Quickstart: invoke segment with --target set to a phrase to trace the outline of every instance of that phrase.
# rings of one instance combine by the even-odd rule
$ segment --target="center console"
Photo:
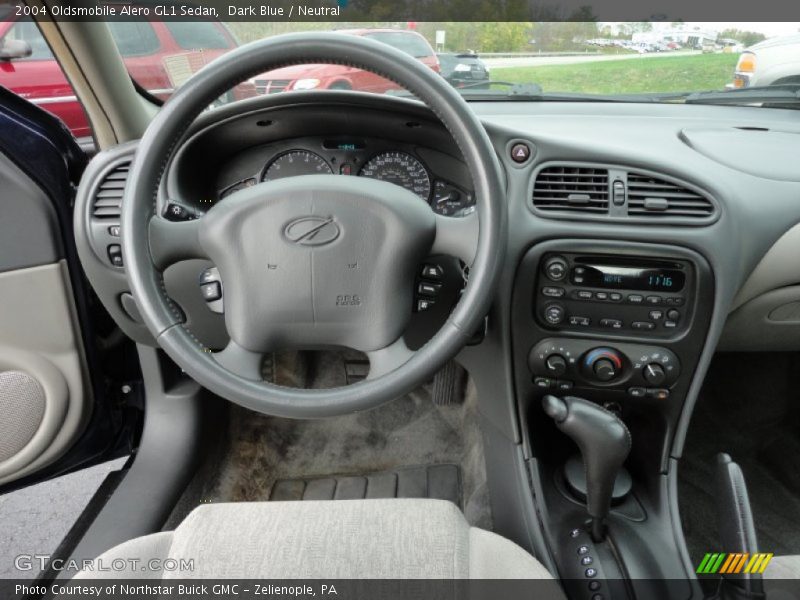
[[[692,593],[687,571],[677,550],[676,532],[673,525],[677,510],[668,488],[670,453],[675,430],[706,339],[714,297],[714,278],[706,259],[690,249],[665,245],[579,239],[546,241],[530,248],[519,263],[512,302],[512,342],[523,445],[530,459],[530,479],[548,544],[571,598],[636,597],[662,598],[689,597]],[[606,521],[608,537],[599,541],[590,535],[584,496],[579,492],[582,476],[578,446],[541,407],[554,402],[549,396],[583,398],[616,416],[630,432],[631,450],[621,470],[626,482],[625,493],[615,494]],[[658,581],[669,581],[668,589],[651,588]],[[584,428],[578,439],[585,439],[592,432]],[[604,578],[616,580],[615,584],[600,582]]]

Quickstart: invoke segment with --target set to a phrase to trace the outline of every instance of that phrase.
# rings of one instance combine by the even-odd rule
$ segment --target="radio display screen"
[[[675,292],[682,290],[685,284],[686,277],[684,272],[678,269],[594,264],[579,264],[572,269],[571,280],[573,284],[591,287],[648,291]]]

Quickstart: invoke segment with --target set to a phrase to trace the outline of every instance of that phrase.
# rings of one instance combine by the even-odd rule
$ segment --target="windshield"
[[[776,105],[769,95],[736,95],[739,90],[800,84],[800,23],[578,22],[447,22],[364,23],[201,21],[162,22],[152,20],[112,25],[111,29],[131,75],[145,89],[164,99],[202,66],[238,45],[288,32],[333,30],[344,36],[362,36],[393,46],[435,70],[468,99],[505,101],[518,99],[647,102],[720,102],[717,92],[731,92],[723,103],[798,108],[797,97],[780,96]],[[335,65],[300,65],[254,76],[221,99],[220,103],[257,95],[316,89],[340,89],[382,93],[402,93],[393,83],[372,74]],[[705,97],[697,93],[716,92]]]

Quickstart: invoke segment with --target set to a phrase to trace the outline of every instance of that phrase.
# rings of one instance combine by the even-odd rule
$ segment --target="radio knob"
[[[616,366],[610,359],[604,358],[600,358],[594,362],[592,368],[596,378],[600,381],[608,381],[614,378],[617,374]]]
[[[567,276],[568,265],[566,261],[563,257],[557,256],[548,259],[545,263],[544,268],[545,273],[550,280],[555,281],[561,281]]]
[[[553,354],[548,356],[545,362],[545,366],[550,374],[555,377],[559,377],[565,374],[567,369],[567,362],[565,358],[558,354]]]
[[[666,380],[666,374],[662,365],[658,363],[650,363],[643,368],[643,378],[650,384],[656,386],[660,385]]]

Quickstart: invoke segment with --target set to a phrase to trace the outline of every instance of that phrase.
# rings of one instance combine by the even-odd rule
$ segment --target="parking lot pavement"
[[[648,59],[660,57],[683,56],[701,54],[701,51],[677,51],[675,52],[664,52],[640,54],[636,53],[624,54],[594,54],[559,56],[544,56],[500,57],[496,58],[486,57],[481,58],[486,65],[494,69],[499,69],[513,67],[530,67],[554,65],[562,65],[637,59]]]
[[[0,578],[34,579],[40,570],[37,566],[28,570],[19,570],[14,566],[19,555],[46,555],[54,552],[103,481],[107,474],[122,467],[127,459],[121,458],[0,496],[0,540]]]

